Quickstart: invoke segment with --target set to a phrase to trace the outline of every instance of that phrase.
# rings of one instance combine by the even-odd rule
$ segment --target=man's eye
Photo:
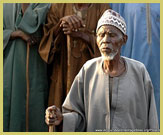
[[[115,37],[117,35],[114,33],[110,33],[109,36],[111,37]]]
[[[97,36],[104,37],[106,35],[103,33],[101,33]]]

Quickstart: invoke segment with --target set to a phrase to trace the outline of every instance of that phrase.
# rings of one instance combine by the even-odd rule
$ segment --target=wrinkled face
[[[108,25],[104,25],[100,27],[97,33],[97,44],[101,53],[102,57],[106,60],[113,60],[116,55],[119,54],[121,46],[122,46],[123,42],[123,36],[124,36],[120,30],[113,26]]]

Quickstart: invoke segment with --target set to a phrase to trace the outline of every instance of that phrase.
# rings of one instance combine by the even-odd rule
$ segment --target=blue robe
[[[160,5],[159,3],[155,3],[149,4],[150,8],[150,12],[145,10],[147,10],[146,4],[138,4],[124,3],[122,4],[110,4],[111,8],[116,11],[120,13],[124,18],[126,22],[127,28],[128,41],[127,41],[126,45],[123,46],[121,50],[121,55],[124,56],[140,61],[145,64],[150,76],[154,87],[154,91],[158,116],[159,122],[160,120]],[[149,12],[149,17],[148,15]]]

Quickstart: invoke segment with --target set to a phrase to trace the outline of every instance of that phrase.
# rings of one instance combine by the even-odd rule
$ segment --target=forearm
[[[89,35],[87,33],[81,32],[80,31],[80,36],[82,40],[83,40],[89,44],[91,43],[90,40]]]
[[[97,57],[101,56],[100,52],[97,45],[96,44],[96,38],[94,34],[89,32],[88,32],[84,34],[86,36],[83,36],[83,40],[87,43],[87,46],[89,50],[90,54],[93,59],[93,57]]]
[[[12,32],[10,36],[11,41],[12,40],[17,38],[21,38],[21,31],[19,30]]]
[[[26,42],[27,42],[31,45],[35,45],[39,43],[41,39],[39,38],[41,37],[37,37],[33,35],[29,35],[20,30],[19,30],[12,32],[10,38],[12,40],[18,38],[20,38]]]

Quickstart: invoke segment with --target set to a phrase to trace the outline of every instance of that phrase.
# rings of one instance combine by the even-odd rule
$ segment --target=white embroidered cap
[[[120,30],[126,35],[126,24],[124,19],[121,15],[120,17],[120,14],[113,10],[109,9],[105,11],[99,20],[97,25],[96,32],[97,34],[98,29],[103,25],[112,25],[116,27]]]

